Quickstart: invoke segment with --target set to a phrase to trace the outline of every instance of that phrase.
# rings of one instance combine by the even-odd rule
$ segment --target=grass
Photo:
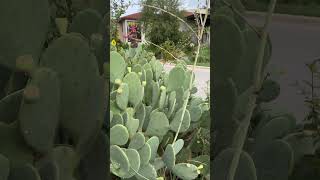
[[[320,17],[320,5],[305,5],[287,4],[277,4],[275,9],[275,13],[283,14],[298,15],[309,16],[316,17]],[[256,3],[249,3],[245,5],[248,11],[261,11],[265,12],[268,6],[266,3],[258,2],[254,2]]]

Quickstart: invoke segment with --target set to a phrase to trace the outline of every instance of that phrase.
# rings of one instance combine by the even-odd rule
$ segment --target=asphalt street
[[[313,59],[320,56],[320,19],[312,21],[304,20],[297,18],[289,17],[291,18],[274,18],[269,27],[269,30],[273,48],[273,52],[271,60],[269,64],[268,70],[272,72],[277,72],[278,76],[275,76],[281,86],[281,92],[279,98],[272,105],[278,109],[282,109],[292,113],[296,116],[297,120],[300,121],[305,117],[308,110],[304,102],[304,96],[298,93],[301,91],[294,85],[297,82],[302,83],[303,80],[311,80],[310,73],[305,65],[306,63],[310,63]],[[263,18],[255,16],[248,16],[247,18],[249,22],[257,25],[261,25]]]

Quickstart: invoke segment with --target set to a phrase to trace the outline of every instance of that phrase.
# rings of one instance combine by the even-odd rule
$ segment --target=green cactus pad
[[[118,53],[114,51],[111,51],[110,54],[110,82],[113,83],[114,83],[116,79],[122,79],[126,71],[127,66],[122,56]]]
[[[139,171],[141,164],[140,158],[141,158],[137,150],[135,149],[126,149],[125,152],[129,160],[130,165],[130,169],[128,173],[127,174],[122,177],[124,178],[129,178],[133,176]]]
[[[59,176],[59,180],[62,179],[62,180],[69,179],[74,179],[73,173],[76,168],[78,164],[78,156],[74,150],[74,149],[68,146],[64,146],[60,145],[62,146],[58,146],[53,149],[52,156],[55,163],[57,164],[58,168]]]
[[[152,107],[156,108],[154,107],[156,107],[159,100],[160,94],[160,90],[159,83],[154,81],[152,81],[152,104],[151,103]]]
[[[144,144],[144,146],[138,150],[138,151],[140,155],[140,157],[141,165],[145,165],[149,163],[151,156],[151,148],[149,144]]]
[[[185,81],[184,84],[184,89],[189,89],[190,88],[190,84],[191,82],[191,86],[194,82],[195,80],[195,75],[192,71],[188,70],[186,73],[186,77],[184,81]],[[191,80],[192,77],[192,82]],[[191,87],[192,89],[192,85]]]
[[[188,109],[185,109],[184,117],[182,119],[183,108],[179,109],[181,110],[178,110],[170,124],[170,129],[175,132],[178,132],[179,129],[179,133],[187,131],[190,126],[191,118],[190,119],[190,114]],[[180,130],[179,128],[180,125]]]
[[[147,106],[145,107],[146,113],[145,118],[142,128],[143,132],[144,131],[146,130],[150,120],[150,115],[152,111],[152,106]]]
[[[38,171],[41,178],[41,180],[58,180],[59,176],[58,167],[56,163],[52,161],[50,161],[44,164],[40,167],[38,167]]]
[[[256,67],[256,63],[258,55],[259,49],[259,45],[261,41],[261,39],[257,33],[253,30],[250,28],[246,29],[248,30],[243,31],[243,35],[246,41],[246,45],[243,47],[246,47],[244,55],[243,55],[239,64],[237,70],[234,75],[233,78],[237,85],[238,91],[240,93],[244,92],[245,90],[251,86],[254,79],[253,73],[254,73]],[[262,69],[264,69],[267,65],[270,59],[271,55],[271,48],[272,50],[270,37],[268,37],[268,40],[266,45],[264,57],[262,66],[263,65]]]
[[[136,133],[131,139],[128,147],[128,148],[135,149],[137,150],[143,147],[145,143],[145,137],[143,133],[141,132]]]
[[[28,0],[22,2],[18,0],[7,0],[0,2],[0,22],[6,27],[0,29],[0,37],[1,41],[0,45],[1,59],[1,64],[12,69],[14,69],[16,65],[16,58],[22,55],[28,54],[32,55],[33,59],[38,59],[40,55],[42,49],[45,42],[50,20],[49,17],[49,5],[48,1],[36,0]],[[35,9],[35,4],[37,5]]]
[[[217,132],[217,136],[215,146],[216,155],[221,151],[226,148],[230,146],[233,140],[234,134],[234,133],[238,127],[238,126],[235,120],[234,121],[233,113],[231,113],[235,111],[236,99],[238,95],[237,94],[237,90],[234,83],[231,79],[227,79],[229,80],[223,83],[215,83],[215,93],[214,93],[212,98],[215,99],[215,107],[217,107],[213,109],[213,114],[215,114],[215,119],[213,127],[215,132]]]
[[[122,83],[119,88],[118,91],[120,88],[121,92],[117,92],[116,97],[116,102],[119,108],[123,110],[125,110],[127,108],[129,99],[129,88],[128,84],[124,83]]]
[[[129,137],[129,133],[126,127],[120,124],[118,124],[114,126],[110,129],[110,144],[113,145],[117,145],[121,146],[126,144],[128,141]]]
[[[163,136],[168,132],[169,128],[169,121],[166,116],[163,112],[155,112],[151,114],[150,115],[150,120],[148,126],[147,125],[146,135],[151,136]]]
[[[77,112],[79,116],[77,120],[78,123],[81,123],[81,125],[74,126],[68,126],[73,134],[73,139],[75,139],[76,145],[76,149],[77,153],[81,156],[85,154],[89,151],[91,142],[93,137],[94,139],[98,134],[103,124],[105,115],[105,109],[107,102],[103,97],[107,96],[104,88],[103,77],[99,76],[91,80],[90,87],[91,87],[84,98],[85,102],[83,109],[87,110],[82,113]]]
[[[127,74],[126,75],[123,79],[123,82],[128,84],[129,88],[129,101],[134,107],[138,105],[141,102],[142,98],[142,92],[143,90],[142,85],[140,79],[136,73],[132,72]]]
[[[28,147],[19,131],[18,123],[16,122],[10,125],[4,124],[0,122],[0,141],[2,145],[0,147],[0,154],[4,155],[6,157],[10,160],[10,166],[13,167],[17,167],[23,165],[23,164],[32,163],[33,159],[33,150]]]
[[[120,177],[124,177],[128,172],[129,174],[130,166],[129,160],[126,154],[120,147],[115,145],[111,145],[110,150],[110,158],[111,164],[110,169],[112,173]]]
[[[143,69],[141,65],[139,64],[135,64],[132,69],[132,71],[140,75],[139,73],[141,73],[142,69]]]
[[[283,137],[287,134],[294,130],[295,126],[295,120],[290,118],[282,117],[276,117],[278,118],[274,118],[263,127],[257,135],[256,140],[258,143],[256,144],[256,148],[261,148],[265,146],[267,144],[280,137]]]
[[[76,14],[76,15],[73,19],[72,23],[70,24],[68,32],[73,32],[80,33],[89,40],[92,34],[99,33],[100,29],[100,25],[102,20],[102,17],[96,10],[92,9],[86,9]]]
[[[168,169],[169,168],[171,171],[175,165],[176,160],[175,151],[174,147],[170,144],[168,144],[162,157],[162,158],[164,162]]]
[[[164,88],[165,89],[161,90],[159,102],[159,109],[163,109],[164,108],[167,95],[166,94],[166,89]],[[163,85],[162,87],[164,87]]]
[[[247,105],[250,101],[250,97],[251,98],[253,97],[254,89],[252,85],[251,87],[246,90],[238,96],[236,100],[235,112],[235,117],[238,121],[242,121],[245,117],[246,116],[245,112],[246,112]]]
[[[227,78],[232,77],[239,63],[244,52],[244,38],[238,25],[229,17],[222,15],[214,15],[212,20],[216,23],[213,28],[213,36],[216,37],[215,42],[217,45],[213,50],[214,57],[215,61],[215,77],[217,83],[221,83],[221,81],[225,81]]]
[[[184,180],[192,180],[197,178],[199,174],[198,171],[197,167],[195,165],[187,163],[179,163],[174,166],[172,170],[173,174]]]
[[[155,61],[155,63],[153,67],[151,68],[153,68],[154,76],[155,80],[159,80],[159,78],[163,70],[163,64],[159,61]]]
[[[190,117],[192,122],[196,122],[200,120],[202,114],[202,110],[200,106],[199,105],[197,106],[190,106],[188,109],[190,113]]]
[[[146,144],[149,144],[151,150],[151,154],[150,161],[153,161],[156,157],[158,149],[160,142],[158,137],[156,136],[152,136],[151,138],[147,140]]]
[[[71,0],[72,9],[76,10],[74,11],[80,11],[89,8],[97,10],[99,13],[103,15],[104,14],[107,12],[107,2],[103,0]]]
[[[260,90],[259,95],[257,99],[260,102],[269,102],[277,98],[280,94],[280,85],[276,82],[272,80],[265,80],[262,85],[261,92]]]
[[[111,124],[110,122],[110,127],[112,127],[118,124],[123,125],[124,125],[124,121],[122,116],[119,114],[114,114],[112,120]]]
[[[13,180],[41,180],[40,176],[38,172],[32,165],[28,164],[27,164],[20,167],[13,168],[10,170],[10,174],[8,179]]]
[[[22,99],[23,90],[20,90],[10,94],[2,99],[1,98],[0,105],[0,111],[1,119],[0,121],[6,123],[11,123],[17,119],[18,118],[18,114]]]
[[[1,153],[0,155],[0,180],[7,180],[8,176],[9,176],[10,168],[10,163],[8,159],[4,156]]]
[[[52,149],[57,128],[59,119],[60,101],[60,92],[59,81],[56,74],[52,71],[48,69],[44,68],[39,68],[34,74],[32,79],[27,86],[29,85],[33,85],[38,87],[41,95],[39,99],[35,102],[31,104],[23,100],[19,113],[19,118],[21,133],[23,135],[26,142],[29,145],[39,152],[47,152]],[[50,111],[46,110],[50,109]]]
[[[173,150],[174,148],[175,155],[177,155],[183,147],[184,145],[184,140],[182,139],[178,139],[173,145],[172,143]]]
[[[224,150],[214,159],[213,164],[212,178],[215,179],[227,179],[229,174],[229,169],[234,156],[236,152],[236,150],[234,149],[228,148]],[[241,152],[241,156],[240,157],[238,166],[234,176],[235,180],[257,180],[257,177],[255,165],[252,159],[249,154],[245,152]]]
[[[142,102],[141,104],[137,106],[135,116],[138,120],[139,118],[139,129],[142,130],[142,126],[143,126],[146,115],[146,108],[144,104]]]
[[[304,135],[294,134],[290,134],[284,138],[285,141],[289,143],[294,153],[294,158],[295,164],[298,164],[305,155],[309,155],[314,154],[316,149],[313,142],[314,142],[312,137],[305,137]]]
[[[133,137],[136,133],[139,127],[139,121],[140,120],[136,119],[129,117],[127,120],[127,121],[125,125],[127,128],[129,133],[129,137]]]
[[[174,91],[184,86],[185,78],[186,74],[184,69],[179,67],[174,67],[169,73],[168,85],[167,90],[169,92]]]
[[[156,180],[157,176],[157,173],[155,169],[152,165],[148,163],[148,164],[141,166],[138,173],[134,176],[139,180],[146,180],[144,179],[152,180]]]
[[[287,179],[291,170],[293,166],[294,159],[294,155],[292,150],[289,144],[282,140],[276,140],[264,148],[254,153],[253,158],[256,166],[258,178],[260,180],[271,180],[269,179],[278,180],[282,180]]]
[[[64,128],[72,134],[74,141],[78,141],[86,139],[88,137],[93,136],[93,131],[96,132],[96,130],[103,119],[104,110],[102,106],[102,112],[96,112],[101,110],[101,102],[104,107],[105,100],[100,97],[105,97],[104,84],[104,80],[98,77],[99,73],[97,62],[94,55],[92,54],[87,42],[78,34],[68,34],[59,38],[53,42],[51,44],[45,51],[41,60],[41,66],[48,67],[57,72],[59,79],[60,79],[61,95],[60,118],[62,127]],[[79,126],[74,126],[75,122]],[[77,88],[77,92],[73,90]],[[82,110],[87,109],[87,112]],[[65,62],[62,64],[59,62]]]
[[[159,157],[157,158],[151,163],[154,167],[156,170],[157,171],[162,168],[165,167],[165,164],[162,158],[163,157]]]
[[[107,141],[108,139],[104,132],[100,131],[99,135],[98,136],[95,140],[94,144],[88,154],[87,154],[82,158],[80,162],[79,169],[81,177],[82,180],[93,180],[91,179],[99,180],[103,180],[107,179],[108,174],[107,173],[107,169],[110,168],[109,164],[105,162],[109,161],[108,160],[108,148],[110,148],[110,144]]]
[[[192,153],[191,148],[184,148],[177,154],[176,159],[176,163],[190,162],[188,161],[190,161],[192,157]]]

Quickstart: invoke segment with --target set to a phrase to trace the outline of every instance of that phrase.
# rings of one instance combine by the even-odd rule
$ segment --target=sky
[[[180,0],[183,9],[193,9],[197,8],[198,0]],[[140,9],[142,9],[138,6],[132,6],[130,7],[129,7],[124,15],[133,14],[131,13],[139,12]],[[138,0],[131,0],[132,3],[137,3],[140,1]],[[205,2],[204,0],[200,0],[200,2]],[[129,0],[125,0],[125,2],[129,2]]]

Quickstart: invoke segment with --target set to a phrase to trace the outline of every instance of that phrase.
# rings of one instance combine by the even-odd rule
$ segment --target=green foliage
[[[107,94],[106,81],[103,74],[103,65],[104,57],[102,36],[105,32],[105,19],[104,0],[76,1],[55,1],[27,0],[22,2],[10,1],[0,1],[0,24],[6,24],[6,28],[0,29],[0,49],[1,89],[0,112],[1,116],[0,125],[0,180],[13,179],[40,180],[53,179],[57,180],[72,179],[87,180],[91,179],[102,180],[107,179],[106,169],[108,168],[106,164],[107,137],[102,130],[102,125],[106,107],[105,98]],[[89,28],[86,24],[91,24]]]
[[[210,121],[208,116],[203,116],[210,111],[204,106],[206,102],[200,98],[193,96],[188,99],[185,98],[190,91],[187,86],[191,76],[191,71],[186,69],[186,64],[181,62],[167,74],[164,70],[163,66],[160,62],[156,60],[152,53],[147,52],[141,45],[137,48],[111,52],[111,66],[110,71],[111,75],[121,72],[126,72],[110,80],[111,99],[110,103],[111,109],[110,114],[112,114],[110,125],[111,129],[111,173],[120,178],[147,179],[155,179],[159,177],[167,177],[168,172],[182,179],[194,179],[200,176],[207,176],[199,168],[200,165],[208,167],[209,155],[199,159],[198,163],[194,165],[190,158],[178,162],[177,159],[180,155],[182,151],[190,150],[194,140],[189,138],[190,134],[196,134],[199,129],[209,129],[209,126],[203,127],[200,125],[205,121]],[[201,107],[200,113],[195,116],[190,116],[189,109],[192,111]],[[185,101],[189,104],[183,116],[182,106]],[[175,133],[179,134],[178,139],[173,143],[173,137]],[[199,157],[198,153],[193,153],[194,158]],[[197,99],[197,103],[193,102]]]
[[[165,43],[169,38],[174,44],[178,44],[182,37],[182,32],[179,31],[180,25],[180,21],[175,17],[169,14],[159,10],[150,7],[144,6],[142,10],[142,15],[141,22],[143,22],[146,33],[146,35],[151,42],[158,45]],[[180,17],[182,13],[179,11],[179,7],[180,3],[179,0],[144,0],[143,3],[157,7],[161,8]]]

